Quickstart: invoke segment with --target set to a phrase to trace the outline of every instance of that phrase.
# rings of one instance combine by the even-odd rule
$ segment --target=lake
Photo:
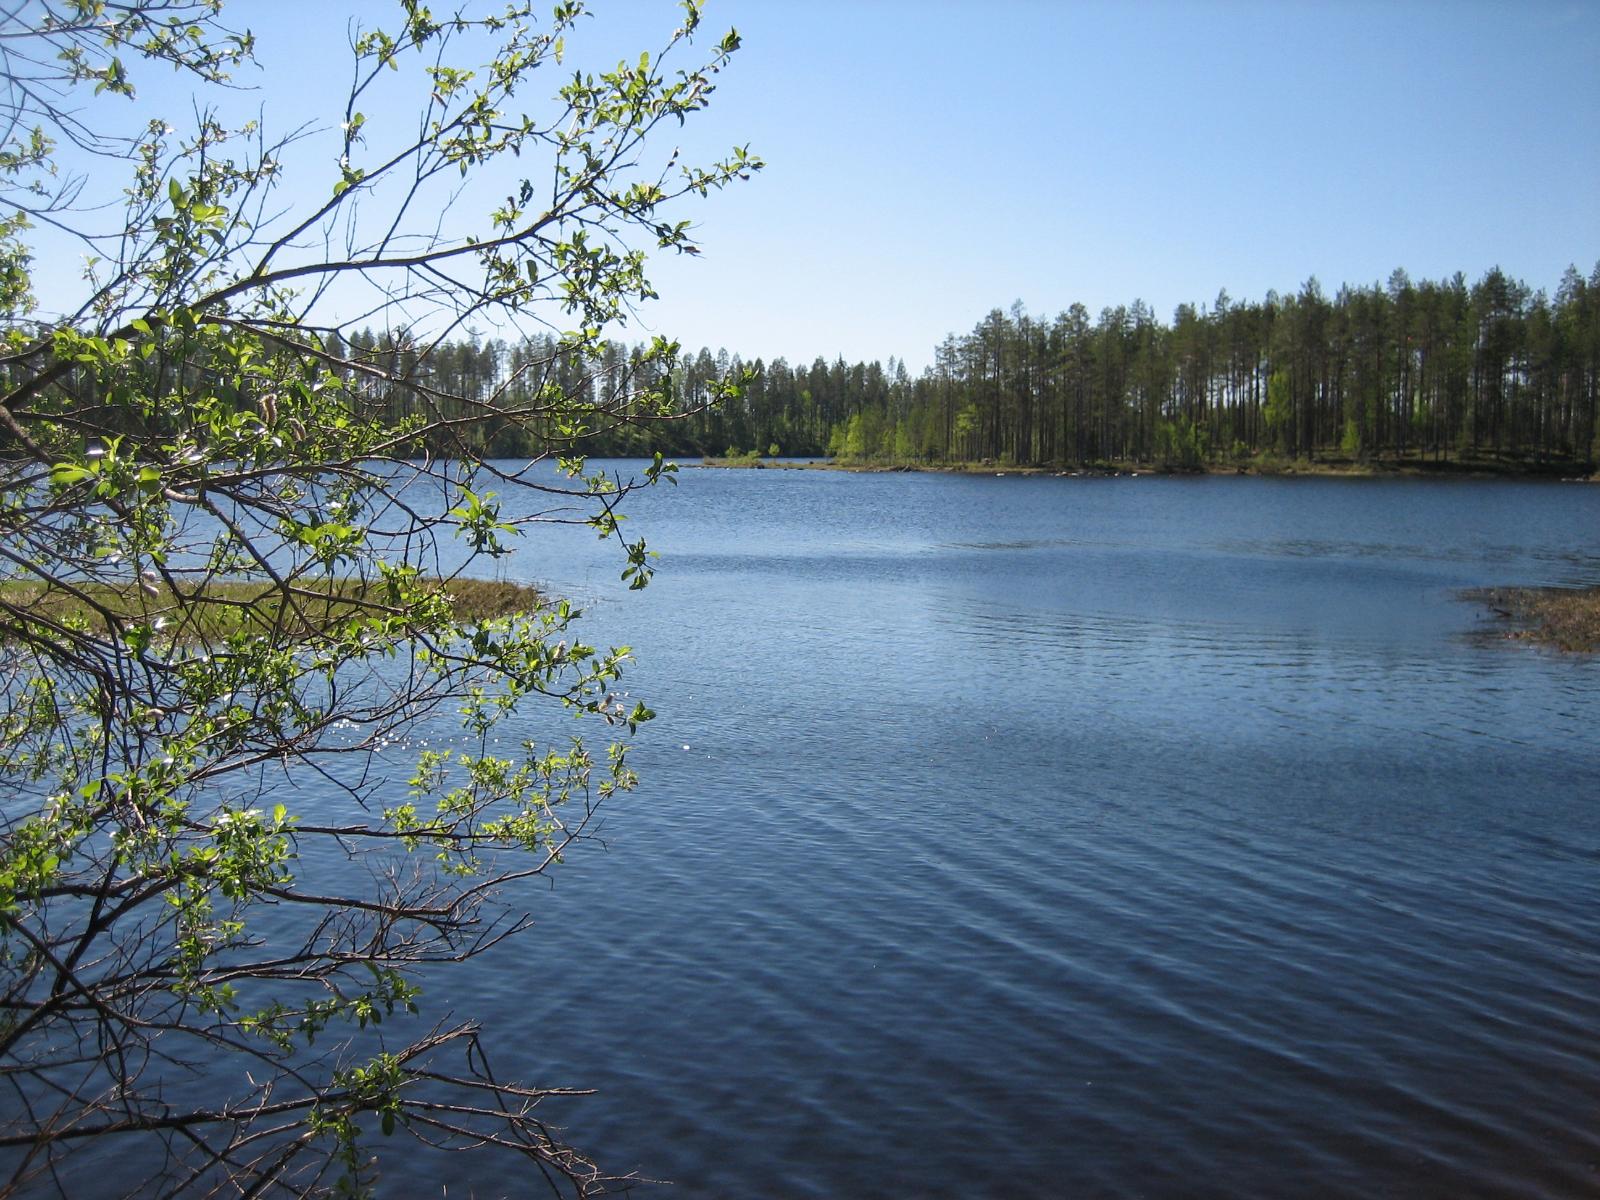
[[[1527,483],[1233,478],[1077,478],[684,470],[679,483],[638,498],[630,527],[663,554],[655,584],[627,594],[614,547],[568,529],[524,539],[507,569],[585,604],[585,637],[631,643],[640,661],[625,683],[661,713],[637,738],[641,790],[610,805],[599,846],[578,853],[529,899],[540,925],[426,998],[488,1020],[503,1073],[543,1085],[598,1087],[597,1096],[552,1102],[545,1117],[608,1168],[676,1182],[675,1195],[698,1197],[1181,1196],[1594,1196],[1600,1176],[1600,662],[1511,643],[1455,590],[1476,585],[1600,583],[1600,488]],[[447,1182],[449,1195],[527,1194],[491,1160],[455,1159],[388,1182],[394,1196]]]

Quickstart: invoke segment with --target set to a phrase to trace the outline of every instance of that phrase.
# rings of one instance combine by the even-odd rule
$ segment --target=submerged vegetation
[[[1576,588],[1542,587],[1509,587],[1472,590],[1464,594],[1466,598],[1480,602],[1513,626],[1507,636],[1535,641],[1567,651],[1592,653],[1600,650],[1600,587]]]

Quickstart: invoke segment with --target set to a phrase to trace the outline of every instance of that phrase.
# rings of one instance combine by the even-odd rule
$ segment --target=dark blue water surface
[[[662,552],[660,575],[643,594],[624,591],[614,548],[559,528],[523,541],[508,570],[583,602],[587,638],[633,645],[640,663],[625,682],[662,714],[636,740],[642,788],[608,807],[602,837],[528,898],[539,927],[429,994],[430,1005],[486,1019],[503,1074],[599,1094],[551,1103],[543,1115],[608,1168],[670,1181],[691,1197],[1186,1196],[1588,1196],[1600,1187],[1600,662],[1507,643],[1455,589],[1477,585],[1600,583],[1600,487],[1478,482],[1013,477],[686,470],[679,485],[640,497],[630,527]],[[460,1157],[387,1182],[389,1194],[523,1195],[532,1187],[491,1158]]]

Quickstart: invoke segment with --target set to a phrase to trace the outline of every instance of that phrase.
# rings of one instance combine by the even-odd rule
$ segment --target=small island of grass
[[[143,622],[152,623],[167,641],[190,642],[219,638],[242,629],[284,630],[292,637],[307,637],[363,612],[382,613],[388,604],[384,584],[356,579],[301,579],[285,590],[267,581],[212,579],[176,593],[167,585],[143,582],[52,585],[26,580],[0,581],[0,608],[65,626],[88,628],[123,627]],[[543,594],[527,584],[467,578],[418,580],[424,592],[443,590],[458,620],[481,620],[532,613],[543,605]]]
[[[1504,587],[1477,589],[1464,593],[1465,598],[1482,603],[1511,626],[1506,636],[1552,646],[1568,652],[1593,653],[1600,650],[1600,587],[1574,588],[1550,587]]]

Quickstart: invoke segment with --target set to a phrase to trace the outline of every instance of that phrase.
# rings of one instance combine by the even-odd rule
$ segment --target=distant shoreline
[[[684,462],[680,466],[719,469],[820,470],[854,473],[933,473],[995,476],[1118,477],[1165,475],[1348,478],[1498,479],[1599,483],[1600,476],[1585,468],[1589,464],[1511,464],[1491,460],[1434,462],[1428,461],[1384,462],[1278,460],[1263,462],[1209,464],[1195,468],[1179,468],[1147,463],[1100,463],[1075,465],[1009,465],[992,462],[928,463],[891,463],[820,458],[804,461],[744,457],[734,458],[704,457],[698,462]]]

